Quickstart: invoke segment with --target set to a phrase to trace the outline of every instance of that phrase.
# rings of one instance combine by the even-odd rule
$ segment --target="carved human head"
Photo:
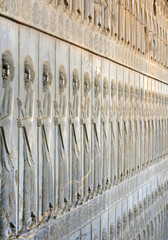
[[[94,90],[95,98],[99,97],[98,96],[101,91],[100,79],[100,77],[101,79],[100,74],[96,74],[94,84]]]
[[[156,95],[154,91],[152,91],[152,101],[153,105],[155,101],[155,95]]]
[[[52,76],[51,69],[50,65],[48,61],[45,61],[43,65],[43,91],[46,92],[51,84],[52,82]]]
[[[150,104],[151,100],[151,91],[149,89],[148,94],[148,101]]]
[[[103,83],[103,98],[106,98],[108,96],[109,92],[109,87],[107,78],[105,76]]]
[[[111,97],[113,98],[116,94],[116,85],[114,79],[112,79],[111,82]]]
[[[134,89],[132,85],[131,84],[130,91],[130,100],[132,101],[134,97]]]
[[[146,88],[145,90],[145,102],[147,102],[148,98],[148,92]]]
[[[159,93],[159,102],[161,105],[162,101],[162,95],[163,94]]]
[[[85,98],[89,93],[91,88],[90,78],[88,73],[87,71],[84,75],[84,94]]]
[[[11,52],[7,49],[3,52],[2,57],[2,72],[3,84],[3,88],[6,88],[10,83],[11,82],[12,82],[14,78],[15,70],[13,59]]]
[[[127,99],[129,95],[129,88],[127,83],[126,82],[124,89],[125,100],[126,99]]]
[[[72,88],[73,92],[73,96],[74,96],[78,93],[80,84],[79,83],[79,77],[77,69],[74,69],[73,73]]]
[[[110,236],[113,238],[115,235],[115,227],[113,223],[111,223],[110,226]]]
[[[35,74],[32,60],[30,56],[28,56],[25,58],[24,65],[24,72],[25,88],[26,92],[29,88],[30,89],[32,83],[34,82]]]
[[[117,234],[119,235],[121,231],[121,222],[120,217],[118,217],[117,222]]]
[[[137,86],[135,89],[135,99],[138,100],[139,98],[139,88]]]
[[[107,232],[105,228],[103,228],[102,236],[102,240],[107,240],[108,239]]]
[[[131,209],[129,209],[129,214],[128,212],[129,218],[129,222],[133,221],[132,220],[133,214]]]
[[[158,103],[158,95],[157,91],[155,95],[156,103]]]
[[[144,99],[144,90],[145,89],[141,88],[141,100],[143,103]]]
[[[123,92],[123,88],[121,82],[122,81],[119,81],[118,86],[118,99],[120,100],[122,98]]]
[[[63,93],[65,89],[67,84],[67,80],[64,66],[62,64],[59,69],[59,93],[62,94]]]

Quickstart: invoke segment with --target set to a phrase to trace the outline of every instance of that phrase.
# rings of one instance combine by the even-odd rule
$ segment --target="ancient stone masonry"
[[[0,152],[0,239],[81,239],[167,239],[168,231],[168,77],[168,3],[164,0],[137,1],[133,0],[35,0],[0,0],[0,73]]]

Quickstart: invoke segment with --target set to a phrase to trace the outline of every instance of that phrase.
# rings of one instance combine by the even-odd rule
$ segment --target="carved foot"
[[[93,196],[91,188],[89,187],[88,191],[88,195],[86,201],[87,201],[94,198],[93,197]]]
[[[97,191],[97,195],[102,194],[102,191],[101,186],[102,185],[98,184]]]
[[[82,205],[82,199],[80,194],[78,192],[77,195],[77,199],[76,206]]]
[[[106,190],[110,189],[109,180],[107,178],[106,185]]]
[[[27,231],[29,231],[33,229],[34,227],[35,229],[36,223],[36,217],[33,212],[32,210],[30,217],[30,218],[27,223],[28,224],[27,229]]]

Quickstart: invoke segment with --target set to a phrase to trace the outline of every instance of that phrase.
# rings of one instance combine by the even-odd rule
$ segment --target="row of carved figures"
[[[116,223],[112,222],[109,218],[110,224],[110,231],[108,237],[108,232],[105,226],[102,230],[102,239],[104,240],[111,239],[109,240],[117,239],[121,240],[130,239],[138,240],[159,239],[166,240],[167,228],[168,227],[167,222],[167,218],[168,208],[167,201],[165,201],[165,197],[167,193],[167,180],[165,183],[160,186],[153,192],[146,197],[144,197],[143,201],[139,201],[139,203],[134,205],[133,210],[132,208],[128,209],[128,212],[124,211],[121,217],[120,216],[116,219]],[[96,234],[93,239],[95,240],[99,239]]]
[[[56,8],[60,8],[64,12],[69,14],[74,17],[78,19],[82,18],[82,22],[89,24],[89,26],[102,33],[106,33],[106,35],[111,36],[117,39],[126,44],[136,51],[149,57],[157,61],[165,66],[168,64],[166,56],[167,50],[167,40],[168,36],[166,32],[166,13],[164,18],[160,13],[159,5],[155,1],[151,1],[145,6],[139,1],[119,1],[115,0],[111,1],[107,0],[99,1],[94,1],[86,0],[84,4],[81,0],[68,1],[58,1],[56,4]],[[147,8],[149,3],[150,6],[149,9]],[[163,13],[165,11],[162,9]]]
[[[96,72],[93,87],[88,73],[84,73],[83,94],[80,95],[81,83],[77,69],[74,69],[72,80],[69,84],[72,92],[70,101],[67,96],[67,78],[65,68],[61,65],[59,69],[59,100],[54,99],[51,94],[52,84],[52,71],[48,61],[44,61],[43,68],[42,86],[43,96],[42,102],[37,98],[37,104],[38,114],[35,113],[35,92],[33,87],[35,76],[33,62],[30,56],[26,57],[24,63],[24,74],[25,102],[15,96],[12,85],[15,73],[13,58],[9,50],[4,50],[2,57],[2,86],[4,90],[0,114],[0,146],[1,168],[1,198],[0,202],[1,212],[0,222],[1,226],[0,236],[4,234],[6,222],[6,218],[9,199],[6,183],[9,177],[8,172],[13,171],[16,164],[14,162],[15,156],[12,156],[12,139],[14,103],[17,102],[18,110],[17,122],[22,144],[20,148],[20,161],[23,166],[22,189],[19,194],[22,198],[22,210],[21,227],[17,234],[30,230],[36,221],[36,207],[38,199],[35,194],[37,181],[41,182],[41,215],[44,216],[48,209],[55,209],[55,217],[98,195],[149,165],[165,157],[168,152],[168,98],[166,94],[160,94],[130,86],[126,83],[122,85],[120,80],[117,85],[113,79],[110,84],[106,77],[101,81],[101,74]],[[37,142],[39,142],[39,150],[41,154],[40,164],[36,162],[35,157],[37,153]],[[42,167],[42,171],[35,181],[35,170]],[[40,139],[33,138],[38,128]],[[80,96],[84,99],[80,104]],[[91,102],[91,92],[94,94]],[[52,106],[55,111],[52,115]],[[55,144],[52,149],[52,140]]]

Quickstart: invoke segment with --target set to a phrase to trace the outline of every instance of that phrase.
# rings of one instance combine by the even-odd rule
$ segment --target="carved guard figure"
[[[117,153],[116,148],[117,144],[116,129],[116,99],[115,101],[116,93],[116,85],[114,81],[114,79],[112,79],[111,84],[111,98],[110,115],[111,133],[111,166],[110,173],[111,179],[110,183],[113,184],[113,183],[115,184],[117,180]]]
[[[108,154],[109,150],[108,141],[108,121],[109,101],[109,97],[108,99],[109,94],[109,90],[108,81],[106,77],[105,77],[103,81],[103,100],[102,113],[102,117],[101,121],[102,125],[103,139],[103,190],[107,190],[105,189],[109,187],[107,184],[109,183],[108,174],[109,176],[108,171],[109,159]]]
[[[58,159],[59,163],[58,182],[58,210],[56,213],[56,215],[63,212],[67,206],[68,202],[66,198],[66,194],[67,174],[67,156],[66,135],[66,128],[67,108],[67,99],[66,95],[67,79],[64,66],[62,64],[59,69],[59,104],[55,99],[54,103],[55,113],[54,122],[58,129]]]
[[[43,86],[43,100],[42,105],[41,107],[41,103],[39,99],[37,100],[39,116],[37,120],[37,126],[41,128],[42,136],[42,144],[41,148],[43,161],[42,159],[42,215],[46,212],[48,207],[49,201],[50,192],[49,183],[51,178],[50,173],[51,155],[51,151],[50,147],[51,143],[50,138],[51,140],[51,129],[52,109],[52,98],[50,88],[52,81],[52,75],[50,65],[48,61],[45,61],[43,65],[43,78],[42,82]]]
[[[80,149],[79,132],[80,134],[79,128],[80,130],[79,122],[80,124],[79,117],[79,90],[80,84],[79,80],[78,71],[75,69],[73,72],[72,90],[73,94],[73,103],[70,102],[70,106],[69,104],[70,110],[70,123],[71,127],[72,145],[72,207],[74,207],[78,204],[80,197],[80,192],[79,194],[80,186],[81,175],[80,172]]]
[[[23,211],[22,224],[21,228],[18,232],[17,235],[21,235],[20,234],[25,232],[27,228],[28,222],[29,216],[30,218],[30,212],[34,210],[29,208],[31,204],[33,209],[34,208],[33,204],[34,200],[32,198],[31,200],[32,191],[34,195],[34,191],[35,189],[34,182],[34,163],[32,151],[33,141],[33,129],[34,107],[34,102],[35,98],[34,95],[34,91],[32,87],[33,81],[34,83],[35,74],[31,57],[27,56],[25,59],[24,66],[24,80],[26,95],[25,101],[25,105],[23,106],[22,102],[19,98],[17,99],[18,107],[21,113],[22,117],[23,118],[18,118],[17,123],[18,121],[18,127],[22,129],[23,135],[23,163],[24,167],[23,178]],[[32,202],[32,204],[29,203]]]
[[[82,116],[81,121],[83,128],[83,151],[84,177],[84,187],[83,191],[84,197],[84,201],[91,197],[90,196],[89,189],[91,189],[91,158],[90,152],[91,154],[91,141],[89,131],[90,133],[90,104],[91,106],[90,99],[90,94],[91,86],[89,74],[86,72],[84,76],[84,105],[83,102],[81,108],[82,112]]]
[[[102,187],[100,184],[101,179],[99,179],[100,175],[101,169],[99,169],[100,153],[100,141],[99,132],[98,128],[100,123],[100,116],[101,106],[100,102],[99,95],[101,91],[100,80],[100,74],[97,74],[96,72],[94,83],[94,105],[92,105],[92,122],[94,138],[94,190],[93,188],[94,193],[93,193],[94,195],[98,194],[101,187]]]
[[[0,238],[2,239],[6,239],[7,235],[7,231],[10,231],[10,229],[7,229],[6,225],[7,225],[6,213],[8,212],[8,201],[7,192],[8,192],[6,184],[7,184],[7,172],[13,171],[14,169],[14,165],[12,159],[13,158],[12,153],[12,121],[13,113],[14,95],[13,90],[11,84],[14,78],[15,70],[13,59],[11,52],[8,49],[3,52],[2,57],[2,77],[3,79],[2,86],[4,90],[4,93],[0,110],[0,158],[1,162],[0,167],[0,176],[1,174],[0,183],[0,189],[1,187],[0,196],[0,232]]]

